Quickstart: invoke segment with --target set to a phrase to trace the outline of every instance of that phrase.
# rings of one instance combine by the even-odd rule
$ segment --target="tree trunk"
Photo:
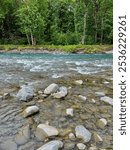
[[[83,44],[84,46],[86,38],[86,33],[87,21],[87,11],[85,11],[84,18],[84,23],[83,32],[81,44]]]
[[[100,42],[102,46],[103,40],[103,24],[104,26],[103,17],[101,20],[101,39]]]
[[[30,35],[26,34],[27,40],[29,45],[31,45],[29,36]]]
[[[95,43],[97,43],[97,31],[98,27],[97,22],[97,17],[96,12],[94,17],[95,23]]]
[[[36,40],[33,35],[32,32],[33,31],[30,31],[31,37],[31,43],[32,45],[36,45]]]
[[[79,42],[78,33],[77,24],[76,13],[76,9],[75,7],[74,14],[74,21],[75,33],[77,42]],[[77,6],[76,5],[76,7],[77,7]]]

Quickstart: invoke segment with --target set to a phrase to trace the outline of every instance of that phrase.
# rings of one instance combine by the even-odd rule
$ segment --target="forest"
[[[80,44],[85,45],[112,44],[113,40],[113,7],[112,0],[0,0],[0,44],[29,45],[38,45],[42,44],[51,45],[76,45]]]

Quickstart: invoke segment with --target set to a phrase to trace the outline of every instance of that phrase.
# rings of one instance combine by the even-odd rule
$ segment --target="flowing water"
[[[64,76],[76,74],[91,74],[107,70],[112,68],[112,55],[110,54],[0,54],[0,87],[2,87],[9,84],[16,84],[20,83],[29,82],[37,80],[37,75],[50,78],[58,78]]]

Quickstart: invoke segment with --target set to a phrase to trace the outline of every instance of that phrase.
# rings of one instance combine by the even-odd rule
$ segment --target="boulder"
[[[19,91],[16,96],[17,99],[21,101],[27,101],[31,99],[32,97],[33,99],[34,94],[34,90],[32,86],[23,85],[21,89]]]
[[[85,150],[86,149],[86,145],[82,143],[78,143],[77,146],[79,150]]]
[[[65,87],[60,87],[59,90],[59,92],[52,94],[53,97],[58,99],[63,98],[67,95],[67,88]]]
[[[58,150],[63,147],[63,143],[59,140],[53,140],[55,141],[51,141],[45,144],[41,147],[36,150]]]
[[[78,125],[77,127],[76,125],[75,131],[76,137],[83,140],[84,142],[85,143],[89,142],[91,139],[91,133],[82,125]]]
[[[105,97],[101,97],[100,100],[105,102],[111,105],[113,105],[113,99],[107,96],[103,96]]]
[[[31,107],[27,107],[24,111],[24,117],[27,117],[32,115],[38,112],[39,112],[39,107],[35,106],[29,106]]]
[[[59,88],[57,84],[53,83],[51,84],[44,90],[44,94],[47,94],[48,95],[56,92],[58,89]]]
[[[59,132],[55,127],[50,126],[46,124],[40,124],[37,126],[36,133],[35,134],[37,138],[41,141],[43,141],[47,138],[49,137],[56,136],[60,133]]]

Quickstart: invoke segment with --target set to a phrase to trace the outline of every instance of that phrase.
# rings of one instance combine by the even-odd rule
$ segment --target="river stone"
[[[102,143],[103,141],[104,140],[100,137],[101,136],[97,134],[99,133],[94,132],[93,136],[96,143]]]
[[[90,146],[88,150],[98,150],[97,147],[93,146],[91,148]]]
[[[58,89],[59,88],[57,84],[53,83],[51,84],[44,90],[44,94],[47,94],[48,95],[56,92]]]
[[[13,141],[10,139],[6,141],[5,141],[1,144],[0,145],[0,150],[17,150],[17,144]]]
[[[78,143],[77,146],[79,150],[85,150],[86,149],[86,145],[82,143]]]
[[[76,80],[75,83],[79,85],[82,85],[83,83],[83,81],[81,80]]]
[[[18,132],[18,133],[15,137],[15,141],[18,145],[22,145],[28,142],[30,138],[30,126],[28,125],[24,127]]]
[[[105,102],[111,105],[113,105],[113,99],[109,97],[105,96],[103,97],[101,97],[100,100]]]
[[[102,118],[98,120],[96,124],[98,128],[104,129],[104,128],[107,124],[107,120],[103,118]]]
[[[75,141],[75,135],[72,133],[69,134],[69,139],[73,141],[74,139]]]
[[[40,124],[37,126],[36,133],[37,134],[35,134],[38,139],[42,141],[44,141],[47,137],[56,136],[60,133],[59,132],[55,127],[50,126],[46,124]]]
[[[75,131],[76,137],[82,139],[85,143],[90,141],[91,139],[91,133],[82,125],[78,125],[77,127],[76,125]]]
[[[59,140],[53,140],[55,141],[51,141],[45,144],[41,147],[36,150],[60,150],[58,149],[63,147],[63,142],[62,142]]]
[[[21,89],[19,91],[16,96],[17,99],[23,101],[27,101],[31,99],[32,97],[33,99],[34,94],[34,90],[32,86],[23,85]]]
[[[27,117],[36,113],[39,111],[39,107],[35,106],[29,106],[31,107],[27,107],[24,111],[24,117]]]
[[[72,143],[68,142],[64,144],[64,150],[74,150],[75,146],[75,143]]]
[[[63,98],[67,95],[67,88],[65,87],[60,87],[59,90],[59,92],[52,94],[53,97],[58,99]]]
[[[105,95],[105,93],[103,92],[95,92],[96,95],[100,97],[106,96]]]
[[[87,99],[87,97],[81,95],[78,96],[81,100],[86,101]]]
[[[66,109],[66,114],[69,116],[73,117],[74,116],[73,112],[73,108],[70,108]]]

